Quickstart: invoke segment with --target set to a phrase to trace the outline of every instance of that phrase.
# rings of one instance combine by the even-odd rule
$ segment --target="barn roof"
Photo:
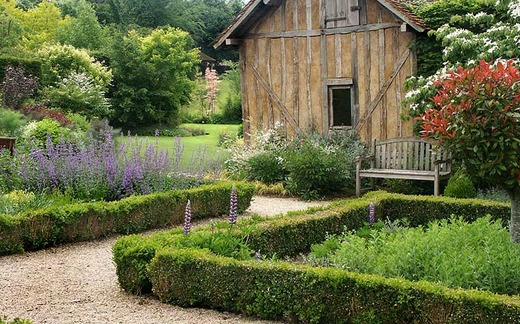
[[[219,47],[231,36],[241,35],[257,22],[264,13],[273,8],[273,2],[281,3],[283,1],[277,0],[250,0],[237,15],[234,19],[217,37],[212,44],[215,48]],[[417,31],[422,32],[429,28],[422,20],[408,9],[398,0],[375,0]]]

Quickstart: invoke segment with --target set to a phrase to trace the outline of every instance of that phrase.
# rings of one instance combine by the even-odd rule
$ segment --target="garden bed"
[[[455,213],[469,222],[486,215],[508,222],[510,209],[507,204],[475,200],[461,200],[427,197],[412,197],[378,192],[369,194],[360,199],[338,202],[326,207],[265,220],[261,219],[239,223],[235,226],[201,229],[199,236],[213,236],[219,231],[243,239],[250,251],[256,253],[257,259],[241,260],[216,254],[209,248],[198,248],[178,231],[148,237],[132,236],[119,239],[114,248],[114,257],[120,286],[134,293],[152,292],[163,301],[184,306],[199,306],[245,313],[268,319],[298,320],[308,322],[374,321],[393,322],[516,322],[520,321],[520,297],[494,294],[486,291],[454,289],[426,281],[414,282],[346,271],[341,269],[314,267],[269,259],[274,255],[279,259],[309,251],[311,245],[322,242],[328,234],[361,228],[368,220],[368,205],[374,202],[378,218],[393,220],[406,217],[412,226],[423,225],[434,219],[440,219]],[[237,244],[237,251],[243,247]]]
[[[236,185],[239,197],[238,209],[242,211],[248,208],[255,188],[252,185],[240,182],[233,183],[227,182],[217,182],[217,183],[186,190],[180,190],[137,196],[132,196],[118,201],[108,202],[97,202],[73,204],[67,206],[53,207],[21,213],[17,215],[0,215],[0,255],[9,254],[43,248],[63,243],[88,240],[106,236],[117,233],[124,234],[136,233],[150,229],[182,224],[184,209],[187,199],[191,200],[195,218],[217,217],[228,213],[230,193],[233,185]]]

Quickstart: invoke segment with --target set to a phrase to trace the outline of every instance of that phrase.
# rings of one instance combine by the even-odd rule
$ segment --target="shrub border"
[[[119,282],[124,289],[137,294],[151,291],[163,301],[184,306],[200,306],[239,312],[270,319],[311,322],[371,321],[394,322],[432,321],[437,322],[520,322],[520,297],[499,295],[484,291],[447,288],[441,285],[423,281],[419,282],[354,273],[338,269],[313,267],[280,262],[240,261],[215,255],[206,250],[168,248],[167,235],[163,234],[162,238],[127,237],[119,239],[113,250]],[[373,192],[359,199],[337,202],[325,207],[275,217],[258,223],[248,237],[248,246],[266,256],[275,253],[279,257],[291,256],[308,250],[312,244],[323,241],[327,234],[340,233],[344,228],[353,229],[360,228],[367,219],[367,208],[370,203],[376,204],[379,217],[394,219],[407,217],[414,226],[454,214],[470,220],[489,214],[496,218],[509,219],[510,211],[508,204],[471,199],[458,199],[439,197],[410,196]],[[171,232],[170,236],[180,235]]]
[[[8,215],[0,215],[0,255],[12,254],[30,250],[34,250],[65,243],[90,240],[115,234],[127,234],[140,232],[151,229],[171,226],[181,224],[184,218],[184,210],[187,200],[190,199],[193,212],[194,220],[220,216],[229,212],[229,199],[232,186],[236,184],[237,192],[240,197],[238,209],[242,212],[249,207],[254,191],[254,186],[243,182],[220,182],[187,190],[181,190],[130,197],[115,202],[98,202],[74,204],[31,211],[12,216]]]

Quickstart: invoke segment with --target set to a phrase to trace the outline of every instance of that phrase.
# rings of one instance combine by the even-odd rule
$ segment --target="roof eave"
[[[376,0],[383,6],[390,11],[399,18],[405,22],[418,32],[421,33],[427,30],[426,29],[426,28],[418,24],[412,20],[407,16],[400,11],[398,10],[391,4],[385,0]]]
[[[263,0],[251,0],[242,11],[237,14],[237,18],[218,36],[212,44],[215,49],[219,48],[225,41],[251,14]]]

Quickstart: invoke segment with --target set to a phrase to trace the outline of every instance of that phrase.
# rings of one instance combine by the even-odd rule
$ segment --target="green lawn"
[[[238,132],[240,125],[228,125],[206,124],[182,124],[181,127],[194,128],[202,129],[208,134],[203,136],[183,137],[181,139],[181,143],[183,144],[184,148],[183,160],[184,164],[188,163],[193,153],[200,149],[206,147],[206,158],[209,159],[215,160],[219,158],[224,159],[227,152],[218,146],[219,138],[220,133],[227,133],[234,135]],[[166,137],[162,136],[158,137],[150,136],[141,136],[138,138],[146,139],[153,143],[157,141],[157,145],[160,149],[165,150],[167,149],[172,152],[176,138],[172,137]]]

